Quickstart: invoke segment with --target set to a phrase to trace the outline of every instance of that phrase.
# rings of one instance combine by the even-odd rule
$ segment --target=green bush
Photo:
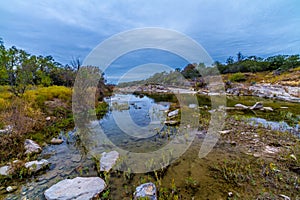
[[[96,115],[98,119],[102,118],[108,111],[109,106],[108,105],[106,102],[100,102],[96,105],[95,109]]]
[[[236,73],[232,75],[231,74],[230,81],[235,82],[239,82],[246,81],[246,78],[244,74],[240,72]]]

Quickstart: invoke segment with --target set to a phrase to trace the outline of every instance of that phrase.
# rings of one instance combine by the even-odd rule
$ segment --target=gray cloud
[[[300,6],[300,1],[294,0],[287,1],[283,0],[256,1],[244,0],[239,1],[233,0],[222,1],[218,0],[205,1],[207,0],[195,1],[191,0],[181,1],[158,0],[148,1],[131,0],[127,1],[98,1],[94,0],[86,1],[77,0],[71,1],[64,0],[44,1],[33,0],[25,1],[12,0],[0,3],[0,35],[4,40],[6,46],[15,45],[35,54],[52,55],[60,62],[67,63],[75,56],[85,57],[94,47],[107,38],[122,31],[135,28],[154,27],[173,29],[183,33],[193,38],[205,48],[214,60],[224,61],[229,55],[234,55],[239,51],[246,55],[258,55],[263,57],[275,54],[294,54],[299,53],[300,39],[300,14],[298,10]]]

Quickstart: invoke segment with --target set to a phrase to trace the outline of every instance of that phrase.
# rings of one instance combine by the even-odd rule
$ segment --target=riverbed
[[[67,132],[61,132],[60,136],[64,139],[64,143],[60,145],[48,145],[44,147],[43,152],[39,155],[39,159],[47,159],[51,164],[48,169],[23,181],[16,180],[12,183],[18,186],[18,190],[13,193],[0,196],[3,199],[45,199],[43,193],[47,188],[61,180],[81,176],[102,176],[107,182],[109,186],[106,191],[110,199],[131,199],[135,189],[139,184],[150,181],[155,182],[159,192],[159,196],[163,199],[172,198],[176,195],[182,199],[226,199],[231,191],[237,197],[256,197],[264,190],[255,186],[247,189],[247,185],[242,182],[237,186],[233,183],[226,184],[222,181],[218,181],[219,176],[215,174],[219,164],[227,160],[233,160],[240,164],[245,163],[259,163],[261,158],[257,158],[253,153],[243,151],[243,143],[239,144],[235,141],[220,138],[208,155],[203,158],[199,158],[198,153],[206,134],[210,119],[209,118],[215,110],[208,96],[197,96],[197,107],[189,105],[181,105],[175,95],[153,95],[149,96],[143,95],[117,94],[105,100],[109,103],[110,111],[100,120],[91,122],[96,128],[101,129],[95,137],[95,147],[86,147],[84,142],[80,142],[77,129]],[[250,107],[260,101],[264,106],[271,107],[274,111],[246,110],[226,110],[226,123],[220,130],[226,129],[230,131],[242,129],[246,132],[257,132],[258,129],[284,132],[291,135],[299,136],[300,104],[253,97],[226,97],[224,107],[232,107],[239,102]],[[106,177],[98,172],[94,157],[102,152],[117,148],[125,152],[121,158],[125,160],[130,158],[131,152],[143,154],[150,153],[166,147],[185,129],[190,130],[188,124],[184,124],[183,130],[177,126],[166,126],[164,122],[168,119],[168,111],[176,109],[176,102],[179,109],[186,107],[194,110],[191,114],[191,118],[195,118],[200,121],[199,126],[202,126],[196,132],[187,136],[186,145],[180,146],[182,142],[174,143],[176,149],[167,148],[173,155],[171,159],[165,162],[160,168],[154,170],[145,170],[150,164],[143,160],[135,158],[129,162],[122,163]],[[107,143],[103,143],[101,134],[105,134]],[[130,167],[134,161],[140,168]],[[287,190],[287,194],[291,195],[292,190]],[[142,169],[137,173],[133,173],[137,169]],[[174,155],[179,150],[178,156]]]

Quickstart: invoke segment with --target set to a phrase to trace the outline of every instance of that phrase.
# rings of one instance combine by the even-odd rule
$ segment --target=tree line
[[[293,68],[300,67],[300,59],[299,55],[281,55],[271,56],[265,59],[257,56],[244,56],[240,51],[235,58],[231,56],[226,60],[226,63],[221,63],[216,61],[213,66],[207,66],[203,63],[198,63],[190,64],[186,65],[183,69],[177,67],[174,71],[157,73],[145,80],[123,83],[117,85],[121,87],[131,86],[137,84],[157,84],[157,83],[169,85],[187,85],[186,82],[187,80],[194,81],[197,87],[201,87],[205,84],[202,76],[243,72],[241,73],[251,72],[274,71],[278,74]]]
[[[65,86],[69,87],[73,85],[75,80],[76,72],[79,68],[80,64],[78,59],[73,59],[70,65],[63,65],[55,61],[52,56],[40,56],[32,55],[21,49],[19,49],[14,46],[7,48],[4,45],[2,39],[0,39],[0,85],[7,85],[11,86],[10,89],[16,96],[23,94],[28,86],[31,85],[50,86],[52,85]]]
[[[249,72],[256,73],[254,72],[272,71],[276,71],[277,74],[300,66],[300,59],[299,55],[280,55],[272,56],[265,58],[266,59],[256,56],[243,56],[240,51],[235,58],[231,56],[225,61],[227,62],[223,64],[217,61],[215,62],[213,66],[207,66],[203,63],[196,64],[189,64],[182,69],[176,67],[175,71],[179,71],[185,78],[190,79],[196,79],[203,76],[220,74],[235,73],[241,72],[244,73]]]
[[[231,73],[244,72],[254,72],[271,71],[275,70],[280,71],[284,71],[288,70],[292,68],[295,68],[300,66],[300,58],[298,54],[296,55],[280,55],[272,56],[265,58],[266,59],[256,56],[243,56],[241,52],[238,52],[235,60],[235,58],[231,56],[226,60],[226,64],[222,64],[219,62],[215,62],[215,65],[218,69],[221,74]]]

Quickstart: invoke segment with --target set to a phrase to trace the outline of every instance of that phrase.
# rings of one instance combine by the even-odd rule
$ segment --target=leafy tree
[[[229,59],[228,57],[226,61],[227,65],[229,65],[234,63],[234,60],[232,56],[229,57]]]
[[[241,52],[238,52],[237,55],[237,62],[239,62],[243,61],[244,57]]]

